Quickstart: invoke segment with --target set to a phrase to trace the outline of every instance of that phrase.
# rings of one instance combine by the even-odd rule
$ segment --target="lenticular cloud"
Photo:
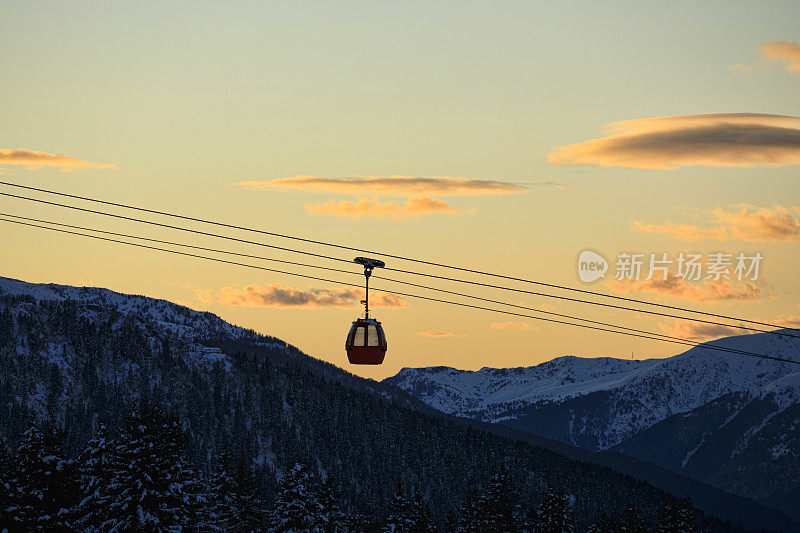
[[[517,184],[489,179],[473,179],[453,177],[374,176],[354,176],[343,178],[326,178],[304,175],[264,181],[243,181],[235,184],[252,189],[271,190],[292,190],[341,194],[369,194],[398,197],[414,197],[422,195],[439,196],[476,196],[514,194],[523,192],[525,187]]]
[[[69,172],[78,169],[92,168],[101,169],[117,169],[116,165],[87,161],[64,155],[24,149],[0,149],[0,168],[4,165],[13,165],[22,166],[32,170],[37,170],[44,167],[56,167],[63,171]]]
[[[718,166],[749,167],[763,165],[800,165],[800,117],[746,113],[720,113],[713,114],[674,116],[629,120],[608,124],[605,137],[555,148],[548,156],[548,162],[556,164],[570,164],[609,167],[615,166],[646,169],[672,169],[683,166]]]

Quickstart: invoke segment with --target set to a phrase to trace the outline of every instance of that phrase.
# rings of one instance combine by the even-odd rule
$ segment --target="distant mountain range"
[[[737,494],[768,502],[800,517],[800,365],[731,354],[700,345],[674,357],[638,361],[625,359],[562,357],[531,367],[466,371],[446,367],[406,368],[384,382],[399,387],[440,411],[488,422],[494,422],[594,451],[612,450],[652,463]],[[800,361],[800,337],[762,333],[715,340],[713,344]],[[778,332],[800,336],[798,330],[782,330]]]
[[[653,524],[665,493],[690,497],[702,512],[755,529],[797,531],[800,525],[783,513],[656,466],[608,450],[600,454],[501,425],[454,417],[439,411],[395,385],[363,379],[305,354],[281,340],[231,325],[213,314],[200,312],[162,300],[116,293],[105,289],[29,283],[0,277],[0,434],[13,447],[32,420],[66,429],[68,452],[80,451],[101,421],[114,434],[130,406],[146,402],[178,415],[189,435],[188,457],[204,472],[222,455],[251,467],[265,498],[275,493],[278,478],[298,461],[309,465],[319,478],[331,478],[345,503],[384,514],[399,481],[408,489],[418,484],[439,522],[462,502],[472,486],[485,484],[500,464],[510,469],[524,510],[536,504],[545,487],[564,491],[575,496],[575,519],[580,530],[604,512],[620,514],[633,505]],[[512,420],[512,411],[493,410],[486,420]],[[552,405],[589,396],[550,396]],[[629,363],[609,361],[608,376]],[[706,526],[717,530],[722,523],[709,516],[703,519]],[[473,417],[482,407],[476,389],[469,396],[475,400]],[[652,415],[652,430],[669,417]],[[436,369],[416,373],[433,375],[459,371]],[[510,386],[517,371],[486,371],[506,374]],[[623,443],[604,432],[603,443]],[[452,401],[445,409],[462,414]],[[613,389],[598,389],[591,394],[609,394]],[[751,373],[759,383],[767,378]],[[773,378],[776,384],[789,373]],[[553,384],[563,379],[550,376]]]

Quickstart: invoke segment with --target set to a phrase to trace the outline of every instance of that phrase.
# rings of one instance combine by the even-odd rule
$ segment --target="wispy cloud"
[[[432,196],[478,196],[512,194],[523,192],[525,187],[518,184],[488,179],[472,179],[453,177],[372,176],[357,176],[342,178],[324,178],[305,175],[299,175],[294,177],[263,181],[243,181],[234,184],[247,188],[263,190],[291,190],[318,193],[351,194],[355,195],[401,197]]]
[[[774,320],[774,324],[787,328],[796,328],[800,327],[800,315],[782,315]]]
[[[54,167],[58,168],[62,171],[69,172],[74,170],[91,168],[96,169],[119,169],[116,165],[111,164],[91,162],[60,154],[53,154],[45,152],[22,149],[0,149],[0,166],[7,165],[12,165],[21,166],[31,170],[37,170],[44,167]]]
[[[662,224],[649,224],[638,220],[633,222],[636,229],[645,233],[670,235],[675,238],[689,242],[705,240],[726,241],[769,242],[791,242],[800,240],[800,207],[793,206],[788,208],[781,205],[759,208],[742,203],[737,210],[730,210],[720,207],[710,210],[707,214],[709,221],[705,226],[694,224],[676,224],[668,221]]]
[[[662,297],[702,303],[729,302],[747,302],[756,301],[768,296],[760,286],[751,282],[734,282],[725,279],[715,280],[704,280],[700,283],[690,283],[683,279],[674,275],[669,275],[667,279],[635,280],[613,280],[608,283],[608,287],[611,291],[619,294],[648,293]]]
[[[551,187],[555,188],[559,190],[564,190],[568,187],[565,185],[554,181],[546,180],[548,181],[530,182],[526,183],[526,185],[537,187]]]
[[[463,337],[467,337],[470,335],[462,334],[458,334],[450,332],[428,331],[418,331],[417,334],[419,336],[429,338],[442,338]]]
[[[659,324],[660,329],[667,335],[678,337],[689,340],[698,341],[704,341],[717,338],[743,334],[752,333],[751,331],[741,328],[710,324],[681,321],[677,321],[671,324]]]
[[[548,156],[548,162],[556,164],[588,165],[606,167],[616,166],[645,169],[672,169],[682,166],[727,166],[748,167],[760,165],[800,165],[800,117],[747,113],[719,113],[699,115],[672,116],[621,121],[605,126],[605,137],[555,148]]]
[[[359,306],[364,294],[363,290],[352,288],[316,288],[300,289],[280,286],[277,282],[266,286],[250,285],[240,288],[226,286],[216,291],[206,288],[193,288],[196,296],[202,304],[217,303],[230,306],[251,307],[334,307],[347,308]],[[378,292],[370,296],[370,305],[377,308],[391,308],[406,307],[405,303],[399,296]]]
[[[796,42],[784,41],[771,41],[773,42],[761,43],[760,48],[762,53],[762,57],[767,60],[784,64],[786,71],[793,74],[800,74],[800,44]]]
[[[535,331],[539,329],[537,327],[533,326],[526,322],[518,322],[510,321],[508,322],[496,322],[490,324],[490,328],[494,330],[507,330],[530,331]]]
[[[313,215],[323,215],[358,220],[365,217],[404,220],[427,216],[434,213],[461,214],[461,210],[438,198],[445,197],[489,196],[519,194],[532,187],[551,187],[563,190],[564,185],[551,181],[516,183],[491,179],[473,179],[444,176],[437,177],[391,176],[353,176],[341,178],[325,178],[306,175],[263,181],[242,181],[233,184],[255,190],[278,191],[299,191],[303,192],[354,196],[355,200],[332,201],[305,204],[306,211]],[[380,198],[406,198],[404,203],[393,201],[381,202]]]
[[[738,63],[734,64],[728,66],[728,68],[731,72],[745,74],[749,75],[753,73],[755,69],[752,65],[747,65]]]
[[[396,220],[403,220],[427,216],[434,213],[457,214],[461,212],[458,208],[452,206],[441,200],[425,197],[410,198],[403,204],[392,201],[382,203],[376,200],[366,199],[361,199],[354,201],[342,200],[337,202],[332,200],[325,203],[309,204],[304,205],[305,209],[312,215],[327,215],[356,220],[363,218],[384,218]]]
[[[660,323],[659,328],[668,335],[674,336],[696,341],[704,341],[717,338],[736,335],[750,334],[754,332],[743,327],[719,325],[675,320],[670,323]],[[771,323],[786,328],[796,328],[800,327],[800,316],[784,314],[772,319],[761,320],[766,323]]]

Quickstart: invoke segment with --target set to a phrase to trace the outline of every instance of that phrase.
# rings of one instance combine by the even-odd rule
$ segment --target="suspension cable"
[[[698,314],[731,320],[735,320],[780,329],[779,325],[731,316],[653,302],[594,291],[506,275],[441,263],[359,248],[286,234],[279,233],[205,219],[145,208],[137,206],[66,193],[8,182],[0,180],[0,185],[4,185],[97,203],[185,220],[256,233],[318,245],[376,255],[443,268],[464,272],[553,288],[634,303]],[[0,193],[7,196],[15,196],[5,193]]]
[[[126,238],[146,241],[192,249],[280,263],[319,269],[349,274],[360,275],[360,273],[317,265],[288,261],[218,249],[210,248],[163,240],[81,226],[73,225],[0,212],[0,216],[4,216],[34,222]],[[593,324],[617,328],[629,331],[683,341],[691,341],[687,339],[649,331],[632,328],[561,313],[480,297],[474,295],[452,291],[426,285],[419,284],[397,279],[379,276],[375,276],[377,279],[467,298],[502,305],[562,318],[581,321]]]
[[[671,340],[642,334],[605,328],[583,324],[579,324],[503,310],[474,305],[385,289],[373,289],[386,293],[407,297],[497,313],[595,330],[665,342],[712,349],[724,352],[796,364],[800,364],[800,361],[796,361],[774,356],[719,346],[708,343],[698,343],[690,341]],[[1,221],[105,241],[205,260],[288,275],[347,286],[360,288],[360,285],[336,280],[270,268],[217,258],[125,241],[67,230],[34,224],[29,222],[0,218]]]
[[[166,228],[191,233],[234,241],[246,244],[260,246],[283,251],[300,254],[331,260],[349,263],[352,262],[345,259],[304,251],[253,241],[208,232],[167,224],[111,213],[54,202],[6,193],[0,192],[0,196],[5,196],[44,204],[94,214]]]
[[[630,307],[539,292],[455,278],[400,269],[385,268],[396,272],[480,286],[514,292],[592,305],[642,313],[676,319],[742,329],[774,335],[792,337],[800,337],[784,331],[772,331],[741,324],[731,324]],[[351,263],[351,261],[341,258],[299,250],[218,234],[132,217],[34,198],[0,192],[0,196],[4,196],[95,214],[171,229],[248,244],[342,262]],[[752,324],[761,324],[780,329],[790,329],[783,326],[698,311],[686,310],[700,314],[715,316]],[[97,202],[117,205],[110,202],[97,200]],[[53,193],[68,196],[74,196],[63,193]],[[173,215],[180,218],[192,218]],[[358,252],[363,250],[352,248]],[[137,210],[141,208],[130,207]],[[0,184],[6,184],[0,180]]]
[[[139,240],[210,252],[225,254],[247,258],[318,269],[342,273],[361,275],[356,272],[324,266],[279,259],[224,250],[193,245],[177,242],[139,236],[130,234],[120,233],[88,227],[73,225],[47,220],[27,217],[8,213],[0,212],[0,216],[12,217],[13,218],[74,229]]]

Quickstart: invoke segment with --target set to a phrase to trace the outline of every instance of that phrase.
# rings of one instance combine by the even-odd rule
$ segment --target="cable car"
[[[387,348],[386,338],[380,322],[374,319],[359,318],[353,322],[347,337],[346,348],[348,359],[351,364],[381,364],[384,359]]]
[[[374,268],[382,268],[386,266],[383,261],[361,257],[356,257],[353,262],[363,265],[366,282],[366,291],[365,299],[361,301],[365,306],[364,318],[357,318],[352,324],[347,336],[345,346],[349,362],[353,364],[368,364],[377,365],[383,362],[387,348],[386,337],[380,322],[373,318],[369,318],[368,296],[369,292],[369,278]]]

